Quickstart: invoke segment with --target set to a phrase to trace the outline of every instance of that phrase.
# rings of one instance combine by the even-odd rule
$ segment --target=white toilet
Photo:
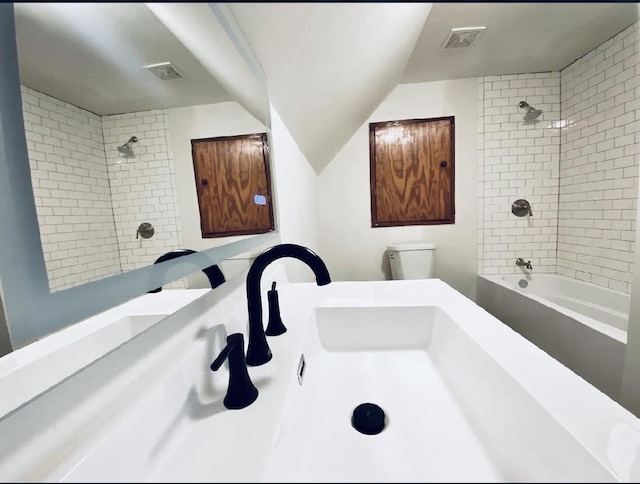
[[[434,243],[406,243],[400,244],[388,245],[387,250],[390,263],[392,279],[396,280],[411,279],[424,279],[433,278],[433,266],[436,244]]]
[[[246,269],[250,268],[255,259],[264,249],[253,249],[251,250],[225,260],[221,262],[220,267],[227,280]]]

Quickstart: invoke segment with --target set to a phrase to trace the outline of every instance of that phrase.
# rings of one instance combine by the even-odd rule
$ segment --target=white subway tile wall
[[[531,261],[536,272],[555,273],[556,265],[559,160],[560,156],[560,130],[554,127],[560,116],[560,72],[504,75],[479,78],[480,99],[479,122],[479,234],[480,253],[478,258],[479,272],[486,274],[507,274],[520,273],[522,269],[514,264],[518,257]],[[533,216],[517,217],[511,213],[511,204],[518,199],[527,199],[531,205]],[[535,122],[526,122],[522,119],[526,111],[518,106],[521,100],[544,112]]]
[[[167,113],[163,110],[149,111],[102,117],[24,86],[22,92],[25,128],[34,193],[50,289],[58,290],[152,264],[161,254],[183,247],[172,156],[168,149],[167,134]],[[126,158],[116,149],[132,136],[137,136],[139,141],[133,145],[134,157]],[[151,239],[136,238],[137,227],[144,222],[152,223],[156,232]],[[186,279],[168,283],[167,288],[184,288]]]
[[[59,290],[122,272],[121,268],[110,196],[109,181],[103,139],[101,117],[92,113],[24,86],[21,90],[25,129],[31,174],[42,245],[51,290]]]
[[[561,113],[566,126],[562,128],[561,145],[557,273],[629,293],[631,288],[638,186],[638,158],[640,150],[640,23],[636,23],[602,44],[561,71]]]
[[[177,197],[173,158],[168,148],[167,136],[168,116],[165,110],[155,110],[102,117],[105,148],[111,188],[116,230],[122,267],[124,271],[146,266],[153,263],[158,257],[171,250],[183,248],[182,236]],[[136,238],[138,226],[145,222],[152,223],[156,233],[150,239]],[[116,149],[132,136],[137,136],[138,142],[132,145],[134,157],[126,157]],[[167,288],[180,288],[185,287],[184,279],[167,284]]]
[[[479,77],[479,194],[479,272],[489,274],[520,273],[514,258],[521,257],[532,261],[535,272],[557,273],[625,292],[631,289],[640,148],[640,22],[636,22],[559,72]],[[520,99],[544,111],[537,126],[522,122],[523,110],[516,108]],[[533,217],[518,219],[510,213],[510,203],[517,198],[527,198],[532,205]]]

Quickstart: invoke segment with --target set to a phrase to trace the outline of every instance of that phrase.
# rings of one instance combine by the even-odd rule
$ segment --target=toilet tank
[[[435,243],[404,243],[402,244],[395,244],[387,246],[387,251],[391,268],[392,279],[396,280],[409,279],[427,279],[433,277],[434,258],[436,246]]]

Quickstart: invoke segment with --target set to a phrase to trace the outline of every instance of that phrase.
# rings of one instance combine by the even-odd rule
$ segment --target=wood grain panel
[[[200,213],[202,237],[212,237],[263,233],[273,230],[273,222],[266,134],[261,134],[192,140],[192,153]],[[266,205],[255,204],[254,195],[263,195],[267,201]]]
[[[371,201],[372,227],[387,226],[454,223],[454,117],[420,120],[410,120],[370,124]]]

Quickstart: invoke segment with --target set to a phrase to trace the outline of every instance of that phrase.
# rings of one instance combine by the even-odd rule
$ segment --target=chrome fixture
[[[129,140],[122,145],[117,147],[118,151],[128,157],[130,157],[134,156],[134,153],[131,145],[138,142],[138,138],[135,136],[131,136]]]
[[[523,119],[526,121],[532,121],[538,118],[543,112],[541,109],[536,109],[531,106],[525,101],[523,100],[524,101],[520,101],[519,106],[521,108],[526,108],[527,112],[525,114]]]
[[[140,224],[136,232],[136,239],[140,237],[146,239],[150,238],[154,235],[155,231],[153,225],[147,222],[145,222]]]
[[[304,355],[305,354],[301,354],[298,366],[297,372],[297,376],[299,384],[300,385],[304,384],[303,383],[306,366]]]
[[[210,283],[212,289],[216,288],[226,281],[224,276],[218,265],[213,264],[201,270],[207,277]],[[155,260],[154,264],[158,264],[162,262],[174,259],[179,257],[197,253],[198,252],[190,249],[177,249],[164,254]],[[161,291],[163,287],[161,287],[148,291],[148,293],[156,293]],[[199,257],[202,259],[210,259],[210,257],[205,254],[200,253]],[[194,265],[199,262],[194,261]],[[203,263],[199,266],[202,267]],[[160,267],[164,267],[164,265]]]
[[[310,267],[315,275],[317,285],[321,286],[329,284],[331,280],[327,267],[320,257],[308,248],[294,244],[279,244],[265,250],[255,258],[248,272],[246,282],[246,288],[249,322],[249,332],[246,359],[247,364],[251,366],[257,366],[267,363],[273,357],[267,342],[262,315],[262,302],[260,290],[260,283],[262,274],[267,265],[280,258],[291,257],[300,260]]]
[[[526,215],[532,216],[532,213],[530,204],[527,200],[523,199],[519,199],[514,201],[512,205],[512,209],[511,210],[514,215],[518,217],[522,217]]]
[[[259,392],[251,380],[247,368],[244,353],[244,339],[242,333],[235,333],[227,336],[227,345],[213,362],[210,367],[212,371],[217,371],[228,357],[229,363],[229,380],[227,393],[223,401],[225,407],[229,409],[239,409],[247,407],[257,399]]]
[[[516,265],[520,267],[524,267],[527,269],[532,270],[532,268],[531,261],[526,261],[522,258],[518,258],[516,261]]]
[[[143,66],[143,68],[153,73],[157,77],[161,80],[166,81],[171,80],[175,80],[184,78],[184,75],[170,62],[162,62],[160,63],[152,64]]]
[[[452,49],[469,47],[486,29],[486,26],[479,26],[475,27],[470,27],[452,28],[449,33],[443,44],[443,49]]]

